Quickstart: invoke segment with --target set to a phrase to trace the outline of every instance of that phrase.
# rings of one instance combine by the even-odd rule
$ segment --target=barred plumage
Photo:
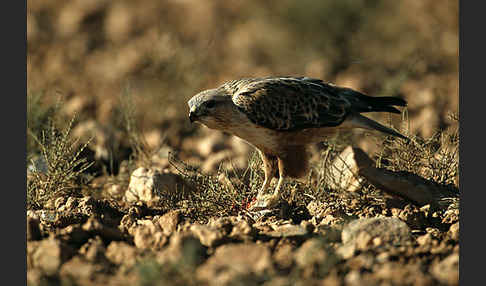
[[[325,136],[333,133],[340,129],[365,128],[376,130],[405,139],[403,135],[359,114],[369,112],[382,112],[401,113],[393,106],[406,106],[406,101],[396,97],[372,97],[351,89],[330,84],[317,79],[305,77],[267,77],[265,78],[251,78],[229,81],[217,88],[201,92],[189,100],[190,116],[191,121],[197,121],[210,128],[222,130],[240,137],[259,149],[265,167],[265,182],[258,196],[261,197],[275,175],[275,168],[279,169],[279,181],[271,201],[278,197],[279,189],[285,176],[299,177],[303,174],[307,165],[305,151],[307,144],[323,141]]]

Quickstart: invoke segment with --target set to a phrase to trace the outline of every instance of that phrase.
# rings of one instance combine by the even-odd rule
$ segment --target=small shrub
[[[49,118],[52,117],[56,110],[57,106],[58,105],[54,106],[42,104],[42,100],[44,97],[44,92],[30,92],[27,96],[27,160],[29,160],[36,154],[41,152],[35,139],[35,138],[40,136],[44,126],[48,125]]]
[[[83,182],[80,181],[82,173],[91,166],[94,162],[88,162],[86,158],[81,158],[81,153],[88,145],[89,141],[77,149],[77,140],[73,140],[70,136],[72,125],[74,121],[74,117],[63,132],[59,131],[51,119],[49,120],[48,129],[42,131],[40,139],[34,137],[39,145],[41,151],[42,157],[47,167],[46,171],[39,170],[33,161],[31,165],[33,169],[30,180],[27,181],[27,208],[42,208],[48,200],[54,199],[60,196],[69,194],[80,187]]]

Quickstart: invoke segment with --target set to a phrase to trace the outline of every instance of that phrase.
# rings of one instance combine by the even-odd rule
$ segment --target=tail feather
[[[366,110],[361,111],[364,112],[377,112],[384,111],[394,113],[402,113],[397,109],[392,106],[406,106],[407,102],[404,100],[400,98],[396,97],[368,97],[366,101],[368,104],[368,109]]]
[[[394,136],[401,138],[407,141],[411,140],[409,138],[390,128],[384,126],[377,122],[359,114],[354,114],[351,119],[351,121],[356,127],[375,130]]]
[[[386,96],[384,97],[370,97],[370,101],[373,103],[374,100],[375,104],[386,105],[405,106],[407,105],[407,103],[404,99],[397,97]]]
[[[342,88],[340,94],[347,99],[351,103],[353,107],[356,112],[381,112],[402,113],[393,106],[405,106],[408,104],[404,99],[397,97],[386,96],[382,97],[375,97],[369,96],[351,89],[346,88]]]

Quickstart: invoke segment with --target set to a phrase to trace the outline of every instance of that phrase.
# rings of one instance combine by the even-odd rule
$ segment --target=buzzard
[[[310,144],[324,141],[326,137],[340,130],[348,130],[354,128],[363,128],[376,130],[408,140],[405,136],[362,115],[367,112],[382,112],[401,113],[393,106],[406,106],[406,101],[396,97],[372,97],[346,87],[341,87],[309,77],[268,77],[264,78],[247,78],[229,81],[216,88],[203,91],[195,95],[188,101],[190,121],[201,123],[209,128],[223,131],[236,136],[248,142],[258,150],[262,158],[265,178],[257,197],[257,201],[254,207],[267,208],[275,206],[280,198],[280,192],[284,179],[288,177],[299,178],[305,175],[309,165],[309,158],[305,148]],[[274,176],[279,178],[273,194],[265,194]]]

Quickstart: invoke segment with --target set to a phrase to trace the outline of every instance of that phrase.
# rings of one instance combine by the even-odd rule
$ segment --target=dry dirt
[[[360,216],[350,213],[344,213],[322,204],[309,203],[309,207],[296,211],[297,206],[288,206],[266,213],[249,213],[244,210],[229,216],[211,218],[207,223],[194,222],[190,208],[167,211],[140,203],[130,206],[119,201],[86,197],[57,198],[54,210],[27,211],[27,274],[29,285],[50,285],[70,282],[76,285],[168,285],[322,285],[434,285],[458,285],[459,234],[458,211],[433,211],[404,203],[390,202],[380,215],[361,212]]]

